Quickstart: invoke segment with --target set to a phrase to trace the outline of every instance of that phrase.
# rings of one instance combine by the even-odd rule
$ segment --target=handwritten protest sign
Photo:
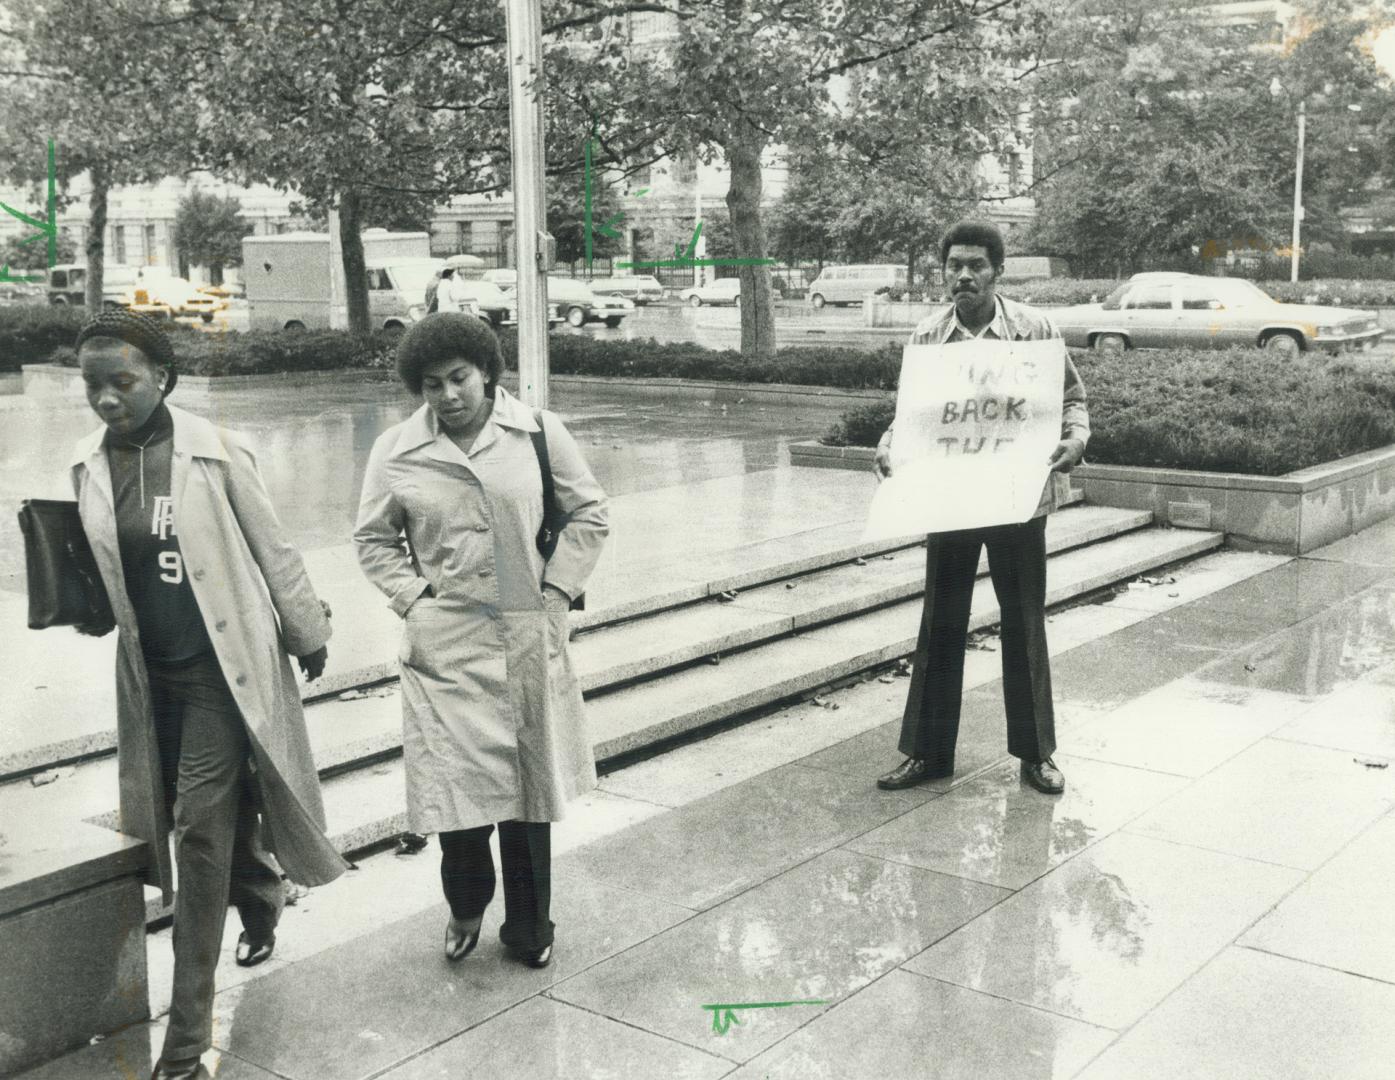
[[[1048,476],[1048,461],[1060,438],[1066,348],[1060,339],[1019,342],[980,339],[944,345],[908,345],[904,351],[891,450],[892,475],[880,484],[872,502],[864,540],[879,540],[1026,521],[1035,511]]]

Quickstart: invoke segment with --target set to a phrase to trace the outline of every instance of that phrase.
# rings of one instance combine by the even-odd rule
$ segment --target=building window
[[[144,227],[144,242],[145,260],[147,265],[153,265],[157,263],[156,240],[156,225],[147,223]]]
[[[125,226],[113,226],[113,252],[114,262],[119,265],[124,265],[126,261],[126,247]]]

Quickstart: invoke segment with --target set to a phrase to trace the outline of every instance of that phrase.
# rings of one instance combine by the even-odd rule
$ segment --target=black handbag
[[[29,629],[40,629],[56,626],[78,626],[104,632],[114,628],[115,621],[108,596],[74,501],[32,499],[23,501],[18,516],[24,540],[27,578]]]
[[[561,531],[567,523],[568,515],[562,512],[556,501],[552,472],[550,466],[550,457],[540,411],[534,409],[534,417],[538,430],[530,433],[541,474],[543,503],[543,521],[536,538],[536,544],[545,561],[550,559],[556,548]],[[585,610],[584,592],[571,600],[570,610]]]

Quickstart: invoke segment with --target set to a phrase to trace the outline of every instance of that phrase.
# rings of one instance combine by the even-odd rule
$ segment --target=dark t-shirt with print
[[[126,589],[133,606],[145,656],[164,663],[179,663],[212,652],[212,645],[186,573],[176,531],[171,486],[173,425],[168,411],[162,404],[141,431],[124,436],[107,433],[106,448],[111,473],[120,553]]]

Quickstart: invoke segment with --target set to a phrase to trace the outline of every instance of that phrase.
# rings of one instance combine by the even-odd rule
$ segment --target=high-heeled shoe
[[[446,959],[450,961],[459,961],[469,954],[477,945],[481,933],[482,919],[470,930],[466,929],[466,922],[452,917],[448,921],[446,929],[444,951]]]

